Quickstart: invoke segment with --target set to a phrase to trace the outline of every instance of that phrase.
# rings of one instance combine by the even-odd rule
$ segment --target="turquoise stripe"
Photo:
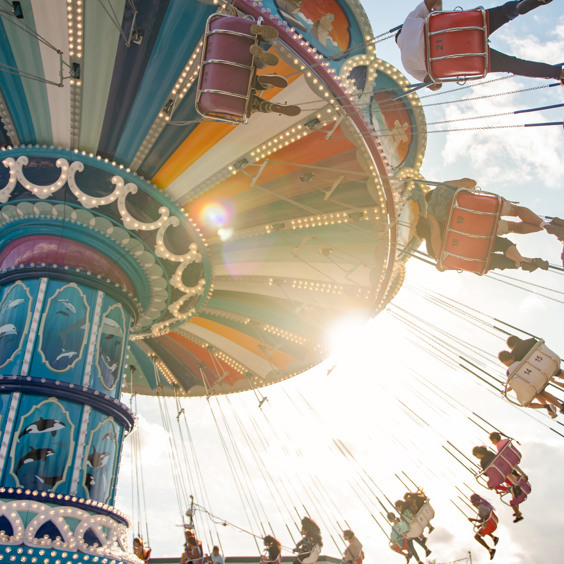
[[[29,106],[37,143],[51,145],[53,140],[49,107],[48,103],[47,88],[57,88],[57,86],[49,85],[30,79],[22,78],[22,84]],[[39,77],[45,78],[43,69],[41,53],[38,41],[29,34],[11,24],[9,18],[3,18],[6,33],[12,49],[18,69]],[[35,23],[30,0],[23,0],[21,4],[25,19],[25,24],[35,31]],[[46,77],[58,83],[59,76]],[[50,51],[49,57],[59,57],[54,51]]]
[[[83,149],[90,152],[96,152],[102,130],[114,67],[118,42],[123,39],[99,2],[89,2],[85,4],[85,11],[84,55],[82,73],[83,78],[82,89],[81,127],[79,141],[79,146]],[[123,16],[125,0],[120,0],[113,3],[112,7],[119,17]],[[129,48],[135,49],[135,45]]]
[[[209,15],[215,11],[215,6],[207,5],[197,2],[187,2],[183,0],[175,0],[170,3],[148,65],[115,155],[116,160],[124,164],[129,164],[133,159],[167,97],[184,67],[190,55],[194,50],[204,31],[205,21]]]
[[[5,100],[21,144],[37,143],[35,131],[24,89],[20,77],[16,75],[5,72],[0,72],[0,88]],[[11,67],[17,67],[5,27],[3,19],[0,19],[0,65],[5,65]]]

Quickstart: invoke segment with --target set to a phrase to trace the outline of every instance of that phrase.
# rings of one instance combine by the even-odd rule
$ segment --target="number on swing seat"
[[[485,78],[489,69],[489,55],[487,43],[488,33],[488,14],[482,7],[473,10],[457,11],[431,12],[427,17],[425,25],[425,41],[427,72],[432,79],[437,82],[443,82]]]
[[[460,270],[483,274],[487,272],[490,264],[491,254],[496,235],[501,210],[502,200],[499,196],[491,193],[471,191],[460,188],[455,194],[452,200],[443,238],[443,244],[437,263],[439,270]]]
[[[547,347],[541,338],[528,352],[520,362],[513,363],[509,368],[505,394],[507,397],[508,386],[516,393],[518,403],[523,406],[527,406],[532,402],[536,395],[542,391],[548,384],[552,378],[559,370],[561,361],[559,356]]]

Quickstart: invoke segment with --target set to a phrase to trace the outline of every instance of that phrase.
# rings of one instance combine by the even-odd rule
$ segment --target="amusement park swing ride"
[[[214,543],[224,548],[222,525],[252,536],[259,554],[266,534],[278,536],[286,553],[301,539],[300,521],[305,515],[320,523],[326,553],[346,550],[341,531],[360,527],[347,519],[317,470],[290,470],[269,448],[275,443],[301,468],[326,451],[347,470],[347,488],[387,551],[392,519],[405,519],[391,491],[418,493],[409,530],[390,548],[405,555],[435,515],[424,480],[434,478],[458,484],[448,492],[459,515],[474,516],[473,492],[503,488],[502,502],[518,508],[532,488],[516,468],[523,454],[509,440],[485,469],[469,457],[472,436],[501,431],[429,374],[414,374],[406,356],[401,397],[389,381],[371,383],[401,407],[386,414],[400,426],[413,425],[418,438],[424,427],[436,446],[460,462],[458,471],[411,464],[427,454],[415,438],[399,446],[405,465],[392,483],[381,477],[334,427],[315,423],[320,438],[303,443],[285,429],[274,397],[286,394],[285,409],[315,418],[316,407],[292,379],[328,360],[325,330],[351,312],[366,320],[377,315],[400,327],[418,352],[467,375],[466,384],[505,394],[518,412],[562,388],[556,379],[561,359],[541,338],[406,278],[407,260],[422,268],[465,271],[561,304],[558,286],[492,272],[491,258],[506,200],[495,194],[456,186],[434,257],[421,251],[415,225],[427,215],[432,190],[453,188],[448,182],[427,181],[420,173],[430,127],[455,121],[426,121],[426,96],[397,69],[377,56],[376,44],[393,38],[397,28],[376,36],[358,0],[100,1],[69,0],[58,2],[5,2],[1,9],[0,112],[0,410],[3,441],[0,446],[0,561],[139,563],[131,543],[132,532],[156,550],[147,520],[143,436],[135,426],[138,398],[156,396],[167,438],[180,521],[186,531],[195,530],[209,554]],[[191,418],[199,398],[205,399],[226,463],[239,499],[239,520],[212,511],[201,443],[194,441]],[[394,299],[399,291],[492,338],[534,337],[535,345],[507,374],[491,352],[443,328],[439,320],[424,318]],[[132,496],[133,520],[114,507],[120,461],[128,433],[137,488]],[[484,20],[481,28],[482,54],[471,59],[482,71],[452,70],[458,54],[430,74],[434,81],[488,83]],[[560,436],[559,421],[547,424],[546,413],[527,410],[527,417]],[[443,423],[458,416],[466,429],[454,438]],[[541,261],[545,275],[558,279],[563,268]],[[496,115],[552,110],[561,103]],[[468,471],[479,480],[470,486],[457,472]],[[399,443],[389,428],[382,443]],[[498,425],[509,432],[510,420],[500,416]],[[554,126],[560,121],[509,127]],[[460,98],[467,84],[449,89]],[[270,457],[286,474],[265,462]]]

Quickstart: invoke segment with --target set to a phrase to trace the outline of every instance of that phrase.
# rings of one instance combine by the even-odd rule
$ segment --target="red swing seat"
[[[251,26],[256,23],[253,19],[217,14],[212,14],[207,20],[202,51],[201,67],[197,86],[195,107],[200,115],[216,120],[234,123],[246,123],[251,111],[252,88],[256,72],[253,55],[248,51],[252,45],[258,44],[258,37],[250,32]]]
[[[515,362],[509,367],[506,385],[503,393],[505,397],[514,403],[507,395],[511,389],[515,394],[519,405],[527,407],[533,401],[537,394],[543,391],[550,382],[554,375],[559,371],[561,360],[559,356],[545,345],[544,340],[540,339],[528,352],[520,362]]]
[[[477,474],[476,478],[479,482],[483,476],[487,481],[487,487],[491,489],[495,489],[502,485],[505,480],[519,463],[521,459],[521,454],[511,441],[508,441],[483,471]]]
[[[495,194],[459,189],[452,199],[444,234],[442,247],[438,256],[437,266],[438,270],[460,270],[472,272],[482,275],[488,271],[502,206],[502,198]]]
[[[489,535],[494,532],[497,528],[498,522],[498,518],[494,511],[492,510],[489,516],[486,521],[475,525],[475,529],[477,533],[481,536]]]
[[[425,43],[427,72],[433,81],[440,82],[481,79],[487,75],[490,64],[488,45],[488,13],[482,8],[477,8],[473,10],[432,12],[427,16],[425,26]]]

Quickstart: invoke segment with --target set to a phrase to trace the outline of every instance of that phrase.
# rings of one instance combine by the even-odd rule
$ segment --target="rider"
[[[423,0],[407,17],[402,27],[396,36],[396,41],[401,51],[401,57],[403,65],[406,71],[419,81],[427,83],[432,81],[426,69],[424,28],[426,18],[432,10],[442,10],[442,0]],[[560,80],[564,86],[564,67],[560,64],[552,65],[524,60],[501,53],[488,47],[491,72],[507,72],[516,75]],[[540,6],[548,3],[553,0],[517,0],[507,2],[501,6],[486,10],[489,22],[488,31],[488,36],[508,22]],[[434,83],[427,87],[433,90],[437,90],[441,87],[441,83]]]
[[[494,536],[493,533],[497,527],[494,510],[493,506],[488,502],[477,494],[473,493],[470,498],[471,503],[477,508],[478,514],[478,518],[468,518],[469,521],[479,523],[476,533],[474,537],[476,541],[487,549],[490,555],[490,561],[494,557],[496,550],[494,547],[490,548],[483,538],[486,535],[491,537],[495,547],[499,541],[499,537]]]
[[[313,520],[306,516],[301,521],[301,532],[303,536],[293,551],[294,552],[298,553],[296,558],[293,564],[311,564],[317,561],[319,557],[321,549],[323,545],[319,527]]]

